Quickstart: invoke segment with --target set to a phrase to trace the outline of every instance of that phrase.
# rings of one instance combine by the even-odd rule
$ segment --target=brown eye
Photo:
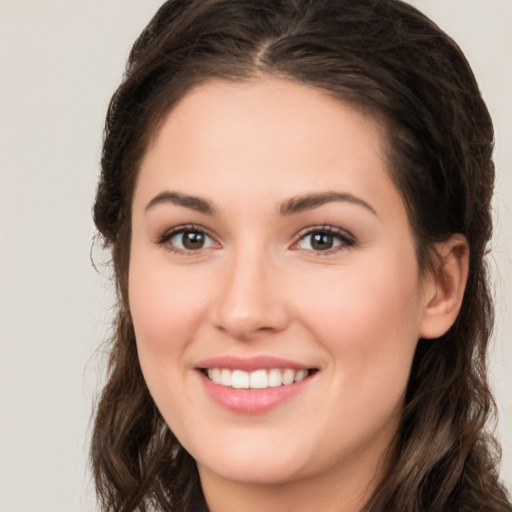
[[[181,234],[183,247],[188,250],[194,250],[199,249],[203,247],[205,242],[205,238],[204,234],[199,232],[188,231]]]
[[[296,245],[296,248],[318,252],[325,252],[333,249],[353,246],[355,241],[338,229],[329,227],[322,229],[317,229],[303,235]]]
[[[325,233],[316,233],[311,236],[311,245],[312,249],[320,251],[331,249],[334,245],[335,241],[333,235]]]
[[[215,241],[208,235],[200,229],[188,228],[182,228],[174,231],[167,235],[164,235],[160,241],[161,244],[166,244],[171,249],[178,252],[187,252],[196,251],[216,246]]]

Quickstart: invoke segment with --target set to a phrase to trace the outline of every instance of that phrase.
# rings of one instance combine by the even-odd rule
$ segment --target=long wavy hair
[[[130,258],[131,204],[140,161],[148,144],[171,109],[192,88],[213,78],[240,82],[266,76],[280,77],[321,89],[380,121],[384,125],[389,173],[405,203],[414,233],[420,270],[428,270],[435,260],[434,244],[458,232],[466,236],[470,249],[469,276],[460,313],[451,329],[438,340],[419,340],[395,445],[387,471],[364,510],[368,512],[511,512],[512,508],[498,478],[499,448],[488,428],[495,409],[486,374],[486,356],[493,323],[493,310],[485,258],[492,229],[490,207],[494,179],[492,123],[471,69],[458,46],[430,20],[408,4],[395,0],[169,0],[162,6],[134,44],[122,82],[112,98],[106,120],[100,177],[94,209],[94,220],[106,246],[110,246],[119,301],[114,333],[110,342],[107,381],[97,401],[91,449],[91,459],[99,502],[104,512],[125,512],[157,510],[179,512],[206,510],[195,463],[168,428],[150,396],[139,365],[127,291]]]

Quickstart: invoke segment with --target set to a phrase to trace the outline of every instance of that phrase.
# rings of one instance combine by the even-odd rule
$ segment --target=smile
[[[317,379],[320,368],[289,359],[284,359],[268,355],[259,355],[254,357],[246,358],[229,355],[220,355],[199,361],[195,367],[197,374],[201,376],[201,381],[208,396],[224,408],[239,414],[261,414],[269,411],[311,388]]]
[[[290,385],[301,381],[310,375],[311,371],[306,369],[297,370],[290,368],[282,369],[278,368],[266,369],[259,369],[250,372],[239,369],[220,368],[216,367],[205,370],[205,375],[214,383],[219,385],[236,389],[264,389]]]

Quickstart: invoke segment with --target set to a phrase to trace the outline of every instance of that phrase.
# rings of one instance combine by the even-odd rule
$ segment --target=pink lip
[[[197,371],[200,377],[207,394],[216,402],[223,407],[231,411],[242,414],[261,414],[279,406],[304,390],[315,378],[316,374],[310,376],[299,382],[288,385],[283,385],[278,387],[262,389],[236,389],[216,384],[209,379],[203,372]],[[222,365],[210,367],[221,367],[225,368],[228,366]],[[259,366],[257,368],[261,369],[263,367]],[[291,366],[283,365],[288,368]]]
[[[224,368],[233,370],[238,369],[249,372],[260,369],[266,369],[279,368],[284,369],[289,368],[294,370],[309,369],[312,367],[292,361],[270,356],[260,356],[249,358],[243,358],[231,356],[219,356],[217,357],[209,358],[199,362],[196,367],[200,369],[217,368]]]

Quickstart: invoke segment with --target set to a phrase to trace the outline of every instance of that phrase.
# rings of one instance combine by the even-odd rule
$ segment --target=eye
[[[179,252],[183,253],[199,251],[205,249],[218,246],[218,244],[203,230],[194,226],[177,227],[163,234],[161,238],[156,242],[161,245],[164,245],[174,252]]]
[[[298,241],[294,244],[294,248],[318,252],[329,252],[340,248],[353,246],[355,242],[353,238],[340,229],[329,226],[313,229],[302,235]]]

